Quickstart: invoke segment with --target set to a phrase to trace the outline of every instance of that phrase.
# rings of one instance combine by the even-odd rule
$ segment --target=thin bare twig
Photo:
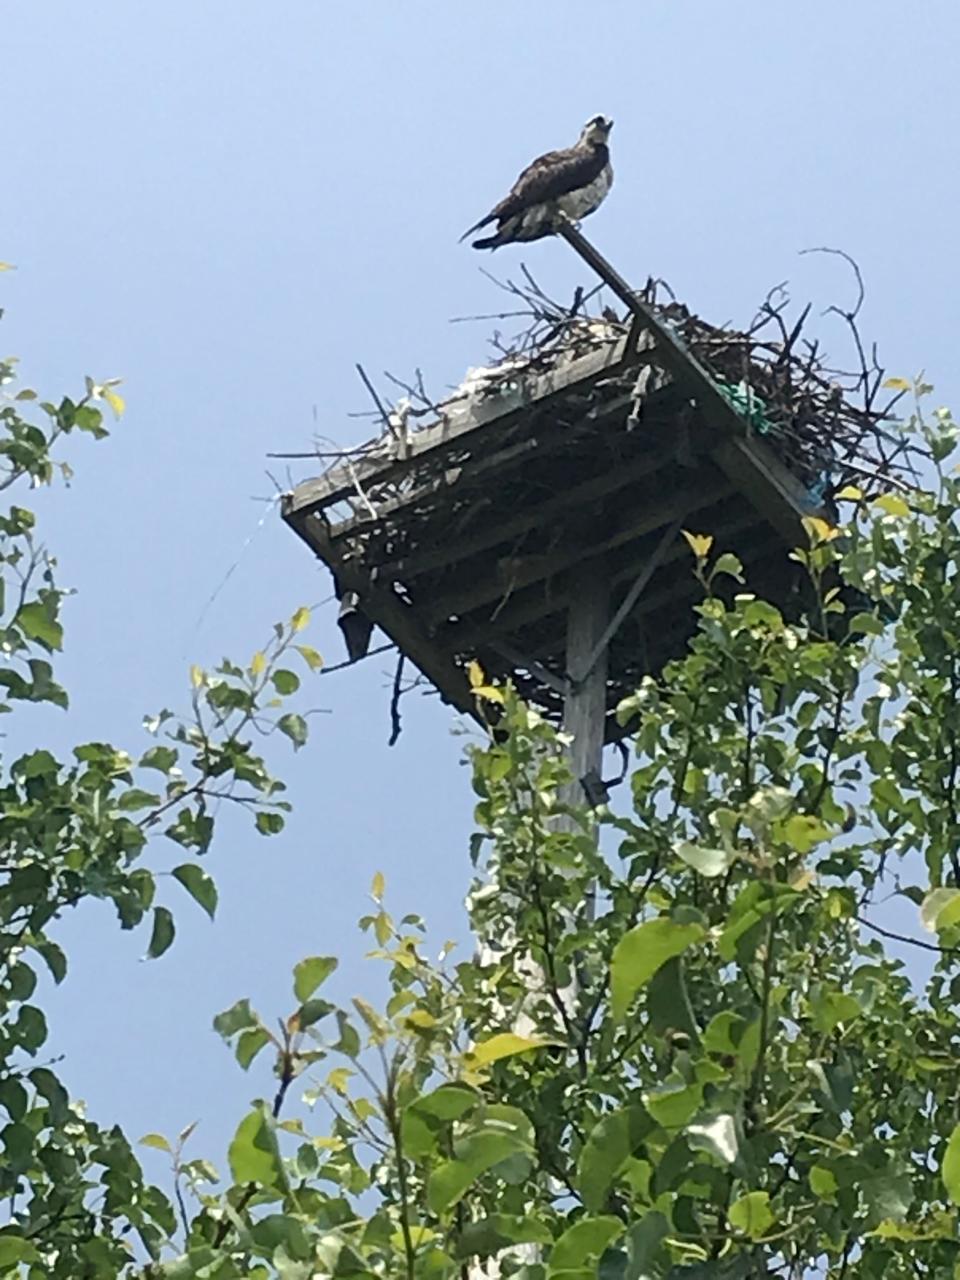
[[[402,679],[405,660],[405,654],[400,650],[394,676],[392,694],[390,706],[391,726],[391,732],[388,745],[392,747],[398,740],[402,730],[402,726],[399,708],[399,702],[402,692]]]
[[[360,377],[371,397],[383,422],[385,428],[389,433],[394,434],[389,413],[380,398],[376,390],[361,364],[356,361],[355,366]]]
[[[952,955],[960,953],[960,947],[942,947],[936,944],[930,943],[890,930],[878,925],[861,915],[856,915],[856,919],[861,925],[887,939],[930,952],[945,955]]]

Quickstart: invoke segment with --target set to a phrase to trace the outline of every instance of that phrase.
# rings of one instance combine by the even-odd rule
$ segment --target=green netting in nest
[[[728,383],[720,379],[714,379],[718,388],[725,398],[751,429],[761,434],[776,433],[778,427],[766,416],[766,403],[747,382],[742,380],[737,384]]]

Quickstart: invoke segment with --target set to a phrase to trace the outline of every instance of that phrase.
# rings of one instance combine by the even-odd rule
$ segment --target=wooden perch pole
[[[615,269],[565,216],[559,215],[556,231],[629,309],[635,320],[630,332],[635,342],[644,328],[654,337],[656,357],[696,404],[704,418],[719,429],[713,457],[727,476],[746,492],[790,546],[805,545],[806,536],[801,523],[802,514],[819,514],[819,507],[780,462],[749,436],[746,422],[723,394],[705,366],[656,315],[654,309],[642,300]]]

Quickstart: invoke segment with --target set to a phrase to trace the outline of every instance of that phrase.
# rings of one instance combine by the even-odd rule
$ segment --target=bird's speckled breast
[[[608,163],[596,179],[583,189],[569,193],[558,200],[558,207],[571,219],[578,221],[594,211],[604,199],[612,186],[613,176],[612,166]]]

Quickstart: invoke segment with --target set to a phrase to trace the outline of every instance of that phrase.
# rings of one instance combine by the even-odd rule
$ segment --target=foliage
[[[8,1209],[11,1224],[0,1231],[0,1274],[12,1274],[22,1263],[35,1276],[118,1275],[134,1256],[126,1238],[134,1232],[147,1256],[157,1255],[175,1227],[170,1200],[160,1189],[146,1185],[130,1144],[116,1127],[104,1129],[87,1119],[43,1054],[48,1031],[43,1010],[32,1001],[40,965],[59,983],[67,974],[67,958],[55,938],[57,921],[66,909],[90,898],[110,900],[123,930],[149,922],[148,956],[160,956],[175,939],[174,915],[146,858],[152,841],[161,837],[180,846],[186,859],[170,875],[212,918],[218,905],[215,883],[198,861],[213,839],[216,804],[233,803],[251,811],[258,831],[279,832],[289,807],[254,741],[277,730],[299,746],[306,738],[306,719],[283,705],[300,680],[284,663],[291,656],[309,671],[320,662],[313,650],[297,642],[308,617],[301,609],[288,624],[276,626],[268,647],[245,668],[225,660],[214,672],[191,671],[191,713],[181,718],[166,709],[145,722],[153,744],[133,754],[103,742],[81,742],[66,761],[39,747],[10,762],[0,774],[0,1136],[0,1193]],[[68,708],[67,692],[57,683],[52,661],[64,642],[60,608],[67,593],[55,580],[56,563],[38,540],[34,514],[23,506],[11,506],[0,518],[0,711],[10,713],[23,701]],[[43,403],[30,388],[15,389],[14,363],[0,363],[0,489],[49,483],[71,471],[53,458],[60,438],[79,431],[100,440],[108,435],[100,405],[106,403],[118,418],[125,409],[114,380],[99,385],[88,379],[84,397]],[[39,423],[24,416],[38,409]]]
[[[496,1274],[527,1280],[918,1275],[952,1277],[960,1261],[960,1076],[953,1009],[960,994],[960,755],[957,745],[960,668],[960,481],[940,469],[932,493],[844,494],[851,518],[838,528],[810,519],[798,558],[811,580],[810,608],[790,619],[750,593],[738,560],[699,531],[687,540],[703,596],[691,651],[619,708],[637,752],[628,806],[591,811],[572,798],[562,738],[508,688],[493,687],[476,664],[468,675],[491,732],[470,751],[477,802],[470,916],[483,950],[457,962],[450,943],[432,960],[419,917],[392,918],[378,874],[362,924],[389,982],[382,1010],[359,998],[343,1007],[324,994],[337,960],[310,955],[293,970],[290,1007],[279,1023],[241,998],[214,1021],[242,1071],[274,1073],[236,1129],[223,1180],[208,1160],[187,1156],[192,1132],[141,1139],[170,1156],[172,1197],[146,1184],[126,1137],[86,1119],[50,1066],[38,1063],[46,1032],[42,1010],[30,1003],[39,956],[61,980],[67,963],[53,936],[63,907],[89,896],[111,898],[124,929],[151,918],[151,955],[173,941],[174,917],[147,866],[150,838],[163,834],[191,854],[176,871],[177,882],[212,915],[217,891],[198,861],[214,835],[212,798],[243,804],[265,834],[282,826],[285,805],[250,736],[274,727],[300,745],[307,721],[273,702],[295,693],[300,679],[282,664],[306,618],[300,611],[248,665],[194,673],[191,716],[152,719],[156,743],[136,759],[102,743],[81,745],[66,764],[41,749],[12,763],[3,779],[0,1105],[9,1224],[0,1229],[0,1275],[443,1279]],[[8,703],[33,696],[64,704],[51,670],[30,666],[60,643],[59,594],[28,517],[10,514],[3,559],[8,582],[36,561],[4,616]],[[913,912],[934,969],[922,997],[885,943],[874,907],[893,893]],[[916,422],[942,468],[955,443],[956,427],[944,412]],[[29,458],[18,474],[49,480],[50,428]],[[15,400],[3,409],[12,440],[27,432]],[[301,645],[307,669],[320,660]]]

